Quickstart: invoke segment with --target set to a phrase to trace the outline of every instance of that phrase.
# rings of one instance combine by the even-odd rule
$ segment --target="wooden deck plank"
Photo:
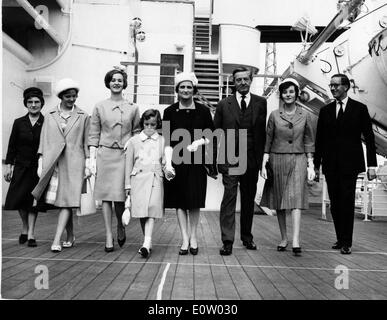
[[[230,300],[289,299],[348,300],[370,299],[387,300],[387,253],[385,249],[387,240],[387,220],[365,222],[359,217],[355,218],[353,254],[346,256],[331,248],[335,235],[332,221],[319,220],[320,209],[311,208],[302,215],[301,235],[302,257],[293,257],[290,242],[288,252],[277,252],[276,247],[280,239],[276,216],[254,215],[253,226],[254,240],[259,247],[257,251],[246,250],[241,244],[239,229],[239,213],[236,214],[236,229],[233,255],[225,257],[219,255],[220,243],[219,212],[202,212],[199,221],[198,237],[199,255],[178,256],[178,251],[182,240],[174,210],[167,210],[164,218],[156,220],[153,237],[153,252],[147,260],[142,258],[136,253],[144,240],[138,219],[133,219],[126,228],[127,241],[121,249],[116,242],[116,251],[108,254],[104,252],[105,236],[101,213],[73,221],[76,238],[76,246],[56,254],[49,252],[57,221],[57,213],[40,213],[36,227],[38,248],[30,248],[25,245],[19,245],[20,219],[15,212],[3,211],[2,268],[2,297],[20,299],[155,299],[165,270],[169,267],[163,286],[161,300],[186,299],[191,300],[226,299]],[[35,267],[42,264],[48,266],[50,290],[35,290],[34,281],[38,274],[34,273]],[[349,268],[349,289],[336,290],[334,282],[337,275],[334,271],[339,264]],[[290,215],[287,215],[289,240],[292,230]],[[116,240],[116,221],[114,217],[113,229]]]

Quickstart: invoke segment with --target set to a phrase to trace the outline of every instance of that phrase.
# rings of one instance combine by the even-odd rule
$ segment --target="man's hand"
[[[369,181],[371,181],[375,179],[377,175],[376,174],[376,170],[372,168],[371,168],[367,170],[367,177]]]

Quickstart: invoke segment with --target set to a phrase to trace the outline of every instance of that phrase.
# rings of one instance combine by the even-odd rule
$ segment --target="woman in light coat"
[[[125,229],[121,220],[124,209],[125,195],[124,185],[125,165],[125,160],[124,147],[126,143],[133,134],[140,131],[139,121],[140,120],[138,107],[123,98],[123,91],[127,86],[127,76],[124,71],[117,69],[113,69],[106,74],[104,79],[105,85],[110,91],[110,97],[96,104],[92,114],[90,126],[90,132],[88,142],[90,150],[90,169],[91,173],[96,175],[95,189],[94,191],[95,199],[102,201],[102,211],[105,225],[106,237],[105,252],[112,252],[114,249],[114,243],[112,229],[112,213],[114,208],[115,214],[117,218],[117,240],[121,248],[126,240]]]
[[[74,243],[75,239],[73,231],[72,209],[80,206],[81,191],[85,174],[85,167],[86,161],[89,157],[89,152],[87,146],[87,142],[89,123],[89,115],[75,105],[79,90],[79,86],[74,80],[66,78],[59,81],[56,87],[56,94],[61,102],[46,114],[40,139],[38,154],[40,155],[39,160],[38,174],[40,178],[39,182],[32,193],[35,199],[42,199],[47,203],[59,208],[59,217],[55,236],[51,248],[52,252],[59,252],[63,249],[59,241],[65,228],[67,232],[67,241],[63,241],[63,247],[72,247]]]

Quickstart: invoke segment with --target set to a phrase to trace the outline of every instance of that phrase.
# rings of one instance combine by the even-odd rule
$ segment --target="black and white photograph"
[[[270,301],[387,301],[387,0],[2,0],[1,91],[2,185],[0,299],[5,300],[118,300],[130,303],[146,319],[246,319],[253,305]]]

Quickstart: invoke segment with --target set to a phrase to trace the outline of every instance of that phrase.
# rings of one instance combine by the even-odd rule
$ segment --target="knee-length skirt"
[[[34,212],[38,210],[33,207],[33,201],[34,199],[31,193],[37,184],[39,180],[37,173],[37,167],[26,167],[15,165],[14,168],[13,174],[7,194],[4,209],[7,210],[20,210],[18,209]]]
[[[207,182],[207,177],[205,169],[203,165],[193,164],[181,164],[174,167],[176,175],[175,178],[170,181],[164,180],[164,190],[165,194],[164,199],[164,208],[179,208],[187,210],[187,209],[204,208],[205,206]]]
[[[270,153],[269,162],[273,170],[273,179],[266,180],[260,205],[275,210],[292,209],[306,209],[309,207],[308,198],[307,173],[307,158],[305,154],[282,154]]]
[[[125,201],[124,181],[125,177],[125,155],[123,149],[117,149],[100,146],[97,153],[97,172],[94,193],[95,199],[101,201],[112,201],[121,202]]]

